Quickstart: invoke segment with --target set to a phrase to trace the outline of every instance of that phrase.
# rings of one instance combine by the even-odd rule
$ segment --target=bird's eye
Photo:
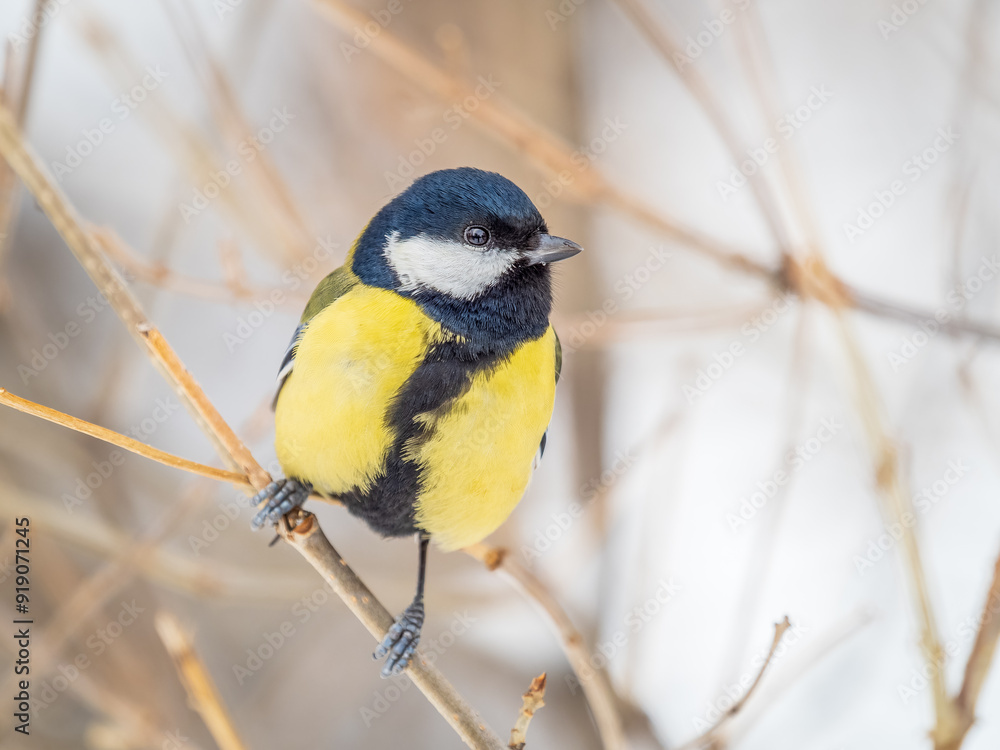
[[[490,238],[490,234],[488,230],[483,227],[476,225],[466,227],[464,234],[464,238],[467,243],[474,246],[481,247],[487,244]]]

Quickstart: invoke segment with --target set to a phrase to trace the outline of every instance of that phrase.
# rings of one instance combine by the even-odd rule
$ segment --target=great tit
[[[310,298],[279,369],[275,410],[277,455],[286,477],[270,484],[254,500],[265,504],[252,521],[254,529],[278,520],[314,493],[337,501],[385,537],[416,535],[420,543],[416,596],[379,645],[373,658],[387,657],[383,677],[404,670],[416,648],[424,618],[423,592],[428,541],[450,551],[479,542],[505,521],[520,500],[544,448],[561,364],[561,347],[549,320],[552,297],[550,264],[576,255],[582,248],[572,241],[549,235],[543,217],[525,193],[499,174],[468,168],[436,171],[419,179],[380,210],[356,240],[344,265],[322,280]]]

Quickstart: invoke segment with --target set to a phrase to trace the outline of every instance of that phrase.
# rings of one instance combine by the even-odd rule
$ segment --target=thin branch
[[[544,172],[556,175],[564,172],[573,175],[566,190],[580,201],[604,203],[682,244],[695,249],[725,266],[755,275],[773,284],[777,281],[776,270],[727,245],[656,211],[634,196],[616,187],[590,166],[581,168],[572,148],[558,136],[536,122],[528,115],[494,95],[487,98],[478,97],[477,107],[467,110],[471,121],[484,132],[527,158]],[[386,28],[371,38],[366,48],[419,88],[447,103],[476,95],[467,81],[435,65],[414,47],[408,45]],[[371,22],[370,16],[343,0],[313,0],[317,9],[340,29],[349,34]]]
[[[312,514],[299,511],[299,523],[284,534],[285,540],[309,561],[376,640],[381,640],[394,621],[392,617],[328,541]],[[488,729],[480,718],[436,668],[425,657],[419,647],[406,671],[409,677],[448,722],[468,746],[474,748],[504,748],[501,740]]]
[[[1000,603],[1000,555],[995,565],[992,581],[985,600],[979,628],[973,648],[966,665],[962,686],[952,702],[961,718],[959,723],[954,727],[950,737],[938,737],[936,733],[934,737],[938,750],[949,750],[960,747],[966,734],[975,721],[977,703],[983,686],[989,673],[1000,637],[1000,616],[997,612],[997,607]]]
[[[220,194],[216,202],[220,213],[235,228],[262,250],[281,262],[306,256],[310,248],[304,241],[299,227],[290,225],[271,196],[249,193],[256,184],[233,180]],[[135,112],[146,121],[152,131],[176,157],[192,187],[200,188],[213,181],[213,175],[226,171],[227,157],[219,152],[201,133],[173,110],[164,97],[154,92]],[[131,87],[143,69],[110,27],[91,11],[84,11],[80,24],[81,34],[120,86]]]
[[[245,750],[246,746],[239,737],[234,725],[225,708],[207,669],[195,651],[191,637],[184,631],[174,615],[162,610],[156,614],[155,627],[166,649],[172,658],[182,683],[187,691],[191,707],[200,714],[220,750]]]
[[[240,602],[269,602],[291,600],[308,592],[309,583],[290,573],[280,573],[264,566],[237,565],[205,557],[198,559],[188,553],[164,547],[156,547],[143,540],[136,541],[133,533],[119,529],[91,514],[69,514],[60,506],[39,495],[8,485],[0,495],[0,510],[11,516],[29,507],[34,522],[47,534],[78,548],[114,561],[121,557],[123,563],[116,569],[108,569],[92,586],[86,581],[80,585],[80,591],[94,594],[88,599],[75,591],[63,604],[74,616],[65,618],[55,616],[47,618],[47,636],[51,637],[55,651],[64,644],[63,633],[72,631],[87,617],[93,606],[114,595],[114,589],[126,586],[131,577],[119,584],[122,575],[143,577],[163,588],[199,598],[224,599]],[[41,660],[36,666],[39,673],[47,668]]]
[[[653,16],[641,0],[614,0],[630,19],[635,27],[660,54],[663,60],[669,64],[708,117],[736,163],[740,161],[744,148],[743,143],[723,113],[723,108],[714,96],[709,86],[693,66],[683,67],[677,64],[677,55],[682,51],[666,28]],[[778,204],[772,191],[768,190],[762,175],[758,172],[749,181],[759,207],[770,230],[783,255],[791,254],[791,241],[785,230]]]
[[[42,23],[30,39],[20,81],[15,81],[14,66],[16,55],[12,42],[8,41],[3,92],[6,104],[13,109],[15,120],[22,129],[25,122],[32,91],[41,39],[46,25]],[[11,239],[11,230],[20,205],[20,196],[15,176],[6,164],[0,164],[0,269],[9,250]],[[44,0],[35,0],[32,17],[38,17],[42,11]],[[1,296],[5,290],[0,289],[0,305],[6,301]]]
[[[531,720],[537,710],[545,705],[544,700],[546,681],[546,672],[533,679],[529,688],[523,695],[522,707],[515,725],[511,732],[511,737],[507,747],[511,750],[524,750],[526,743],[526,733]]]
[[[56,187],[39,160],[25,143],[9,110],[0,104],[0,152],[25,184],[127,328],[191,412],[202,431],[212,439],[219,454],[231,467],[242,471],[255,489],[262,489],[271,479],[221,416],[158,330],[150,323],[136,301],[90,235],[84,230],[82,221],[63,193]],[[285,531],[284,537],[312,563],[355,614],[361,617],[360,599],[364,598],[364,624],[380,641],[394,620],[335,550],[315,523],[310,523],[308,531]],[[501,741],[479,718],[438,671],[423,663],[408,668],[415,683],[471,748],[503,748]]]
[[[883,317],[895,319],[916,326],[922,323],[932,322],[939,327],[940,332],[950,336],[966,335],[981,339],[1000,342],[1000,327],[983,322],[977,322],[951,315],[943,322],[937,320],[937,310],[924,310],[899,303],[890,303],[847,286],[848,291],[857,309]]]
[[[174,2],[161,0],[161,4],[193,70],[205,88],[205,99],[219,132],[227,135],[234,149],[241,143],[253,138],[255,130],[251,125],[220,63],[210,52],[211,48],[196,12],[187,0],[181,3],[187,16],[188,26],[186,33],[182,26],[182,20]],[[267,149],[257,152],[255,159],[248,164],[248,175],[256,184],[267,205],[275,209],[290,236],[299,236],[299,252],[304,255],[312,242],[312,235],[292,196],[291,190],[282,177]]]
[[[481,543],[463,549],[468,554],[482,563],[490,570],[499,570],[517,585],[529,600],[535,603],[548,617],[558,636],[560,644],[583,690],[591,709],[605,748],[619,749],[627,746],[617,698],[606,672],[593,666],[583,638],[564,610],[546,586],[533,574],[513,560],[506,550]]]
[[[681,746],[678,750],[695,750],[704,746],[713,747],[715,737],[734,716],[739,713],[757,688],[774,656],[782,638],[791,625],[787,616],[780,622],[775,624],[775,631],[770,649],[754,680],[741,698],[721,716],[713,726],[694,739]]]
[[[218,282],[179,273],[161,262],[149,261],[123,242],[113,231],[105,228],[96,228],[89,231],[94,239],[110,258],[114,259],[134,278],[167,291],[216,302],[235,304],[277,298],[281,300],[275,304],[304,306],[308,298],[281,288],[257,288],[245,285],[240,279],[232,278],[224,282]],[[231,262],[224,260],[224,271],[230,272],[232,268]]]
[[[847,319],[839,313],[836,320],[855,384],[858,409],[873,457],[875,483],[882,502],[882,510],[886,523],[898,523],[903,529],[901,544],[902,562],[910,577],[913,597],[921,627],[921,645],[925,659],[929,665],[938,665],[944,662],[944,653],[936,623],[920,547],[913,528],[901,521],[907,513],[913,514],[912,499],[906,489],[899,465],[898,451],[884,424],[883,409],[874,380]],[[939,725],[951,725],[952,721],[947,717],[954,712],[948,700],[943,669],[933,669],[929,679],[933,689],[934,706]]]
[[[179,457],[148,445],[125,435],[22,398],[0,387],[0,403],[23,413],[29,414],[101,440],[162,464],[211,479],[228,482],[238,486],[250,487],[250,482],[244,475],[212,467]]]

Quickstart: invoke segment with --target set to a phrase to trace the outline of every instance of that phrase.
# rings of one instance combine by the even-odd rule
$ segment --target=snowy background
[[[39,25],[27,0],[0,5],[5,102],[19,103],[32,40],[39,39],[24,118],[26,138],[110,253],[147,312],[261,463],[273,470],[271,394],[280,357],[313,285],[337,265],[368,218],[417,174],[466,164],[505,173],[537,202],[554,233],[580,241],[586,253],[558,268],[555,322],[567,353],[545,459],[515,516],[490,539],[547,584],[582,634],[594,668],[611,676],[628,748],[677,748],[708,730],[756,677],[781,618],[792,621],[758,690],[713,739],[715,747],[828,750],[932,747],[934,671],[943,673],[949,696],[959,692],[1000,547],[1000,395],[992,385],[1000,374],[996,188],[1000,179],[1000,15],[992,2],[751,0],[638,3],[652,17],[636,24],[634,2],[397,0],[367,2],[242,0],[49,0]],[[112,466],[112,447],[12,411],[0,410],[1,611],[13,612],[13,517],[32,517],[36,711],[30,741],[13,733],[10,711],[0,717],[1,747],[89,748],[214,747],[153,627],[155,611],[174,612],[189,631],[247,748],[460,747],[460,741],[412,685],[379,679],[370,637],[295,551],[252,531],[238,492],[129,455]],[[0,229],[0,384],[17,394],[203,463],[216,463],[212,447],[129,337],[30,196],[9,185],[0,196],[15,213]],[[430,553],[425,643],[439,647],[438,665],[493,728],[506,737],[532,676],[548,672],[547,705],[531,723],[528,747],[604,747],[559,641],[543,614],[508,583],[463,554]],[[409,603],[417,559],[411,541],[382,541],[338,507],[313,507],[332,542],[393,613]],[[889,310],[841,309],[783,291],[775,281],[784,256],[787,268],[817,257],[861,299],[877,300]],[[964,748],[982,750],[1000,745],[1000,680],[987,679]],[[944,662],[926,666],[908,538],[915,541]],[[454,84],[442,89],[392,51],[398,42]],[[13,691],[11,639],[4,639],[1,682]],[[988,328],[981,337],[955,332],[973,322]],[[355,25],[343,7],[368,14]],[[739,268],[719,253],[750,259]]]

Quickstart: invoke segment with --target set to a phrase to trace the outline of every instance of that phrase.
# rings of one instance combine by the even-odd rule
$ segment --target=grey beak
[[[581,246],[569,240],[546,234],[539,234],[537,248],[527,251],[523,254],[527,259],[527,265],[533,265],[541,263],[550,263],[569,258],[578,254],[583,250]]]

